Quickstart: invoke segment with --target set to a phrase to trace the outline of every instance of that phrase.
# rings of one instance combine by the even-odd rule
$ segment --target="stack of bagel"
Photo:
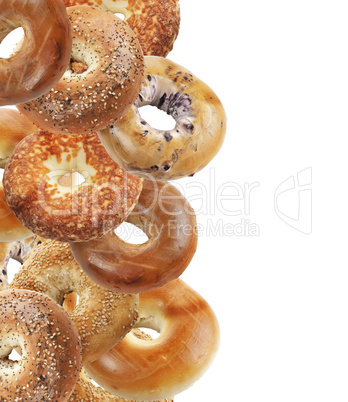
[[[213,90],[188,70],[167,58],[178,35],[180,22],[179,0],[15,0],[0,3],[0,42],[16,27],[23,26],[25,36],[8,59],[0,59],[0,149],[0,168],[4,169],[0,195],[0,401],[170,401],[200,378],[212,362],[219,345],[219,324],[208,302],[180,278],[195,254],[198,241],[195,211],[170,181],[192,176],[209,164],[222,145],[226,130],[226,118],[223,106]],[[176,121],[173,130],[158,130],[141,118],[141,107],[145,105],[151,105],[169,114]],[[116,230],[124,221],[141,229],[149,239],[143,244],[129,244],[116,234]],[[7,266],[11,257],[23,264],[9,284]],[[144,332],[145,327],[158,333],[155,338]],[[20,355],[19,360],[12,360],[10,356],[13,349]],[[123,14],[123,20],[115,14]]]

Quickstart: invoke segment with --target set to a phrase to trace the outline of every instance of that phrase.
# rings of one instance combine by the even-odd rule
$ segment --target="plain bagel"
[[[213,360],[219,344],[219,326],[215,315],[208,303],[196,292],[181,280],[177,279],[159,288],[139,295],[139,318],[135,326],[149,328],[159,332],[159,336],[153,340],[141,340],[131,332],[118,345],[95,361],[87,364],[85,368],[90,377],[105,389],[112,393],[126,398],[140,400],[153,400],[171,397],[185,390],[203,375]]]
[[[144,180],[142,191],[137,204],[126,221],[143,230],[148,237],[148,241],[137,245],[124,241],[112,231],[108,232],[103,238],[84,242],[75,242],[70,244],[71,249],[78,263],[89,277],[98,284],[111,290],[126,293],[143,293],[161,286],[180,276],[188,266],[194,256],[197,246],[196,216],[193,209],[185,198],[173,185],[163,182]]]
[[[13,151],[16,145],[26,136],[35,132],[38,128],[17,110],[8,108],[0,108],[0,168],[4,168],[6,163]]]
[[[1,1],[1,17],[0,44],[11,31],[22,26],[24,31],[24,40],[9,58],[0,58],[0,106],[13,105],[29,101],[40,96],[52,88],[64,74],[70,59],[72,43],[71,29],[66,10],[60,0],[30,0],[24,1],[16,0],[8,1]]]
[[[111,394],[107,391],[99,387],[94,385],[89,377],[84,370],[82,370],[79,379],[71,396],[68,402],[135,402],[137,401],[122,398]],[[172,398],[155,402],[175,402]],[[143,339],[145,339],[144,334],[139,336]]]
[[[33,235],[32,231],[23,225],[18,219],[12,211],[6,202],[3,187],[1,182],[0,185],[0,242],[10,242],[19,241],[27,238]]]

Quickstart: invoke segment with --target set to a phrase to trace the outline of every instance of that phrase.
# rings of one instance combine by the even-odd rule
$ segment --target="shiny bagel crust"
[[[71,396],[68,402],[137,402],[132,400],[122,398],[111,394],[107,391],[101,388],[94,385],[89,377],[84,370],[82,370],[79,379]],[[173,398],[162,400],[156,402],[174,402]]]
[[[13,105],[29,101],[49,91],[62,77],[69,63],[72,45],[71,30],[66,10],[61,0],[35,0],[19,1],[1,1],[0,44],[10,32],[19,27],[24,29],[24,40],[9,58],[0,58],[0,106]]]
[[[136,35],[141,45],[144,55],[152,55],[165,57],[172,49],[179,32],[180,22],[180,11],[179,0],[64,0],[66,7],[80,4],[84,4],[92,6],[99,6],[114,13],[119,13],[124,15],[124,20],[130,27]]]
[[[0,168],[4,168],[6,163],[8,159],[12,153],[16,145],[26,136],[38,130],[38,128],[17,110],[3,107],[4,108],[0,108]]]
[[[72,29],[72,60],[86,66],[87,70],[82,69],[75,72],[72,64],[60,81],[47,93],[27,103],[17,106],[20,111],[30,120],[43,130],[59,134],[90,134],[107,126],[124,115],[135,100],[139,92],[143,80],[144,68],[143,54],[138,40],[133,32],[122,20],[111,13],[99,8],[85,6],[67,7]]]
[[[62,306],[68,293],[76,292],[79,297],[79,302],[74,309],[70,308],[72,301],[66,306],[69,315],[81,338],[83,363],[93,361],[116,345],[132,328],[138,316],[138,295],[126,295],[109,291],[97,285],[86,276],[73,257],[68,244],[54,241],[48,240],[41,244],[28,256],[19,272],[15,275],[10,287],[16,289],[28,289],[46,294]]]
[[[151,176],[157,180],[173,180],[193,175],[202,169],[210,162],[220,149],[224,139],[226,130],[226,117],[224,109],[216,94],[204,83],[183,67],[165,58],[150,56],[145,56],[146,67],[144,84],[136,102],[122,119],[99,133],[100,138],[111,157],[123,168],[130,171],[134,174],[145,178]],[[152,105],[168,113],[177,122],[172,130],[159,130],[149,125],[141,116],[141,106]]]
[[[168,183],[144,180],[143,189],[138,202],[126,221],[134,225],[144,231],[150,240],[142,244],[132,244],[122,240],[112,231],[108,232],[103,238],[86,242],[71,243],[71,249],[77,261],[91,279],[100,285],[114,291],[125,293],[143,293],[161,286],[180,276],[190,263],[195,253],[197,246],[196,214],[185,198],[175,187]]]
[[[196,292],[181,280],[177,279],[159,288],[139,295],[139,318],[135,326],[154,329],[159,332],[159,336],[153,340],[142,340],[130,333],[118,345],[95,361],[88,364],[84,367],[89,376],[105,389],[112,393],[125,398],[140,400],[152,400],[172,397],[185,390],[203,375],[214,358],[219,342],[219,328],[216,317],[208,303]]]
[[[19,221],[6,202],[3,187],[1,182],[0,185],[0,242],[8,242],[8,243],[25,239],[33,235],[33,233]]]
[[[78,379],[81,368],[81,346],[78,334],[67,313],[56,303],[48,297],[42,294],[26,290],[11,289],[0,292],[0,383],[1,401],[45,401],[60,402],[68,401]],[[13,349],[20,349],[22,357],[18,362],[12,361],[7,357]]]
[[[137,202],[142,188],[142,180],[125,172],[110,158],[96,135],[57,135],[39,131],[26,137],[17,145],[6,166],[3,179],[5,198],[7,203],[19,220],[25,226],[34,233],[42,237],[63,241],[85,241],[95,238],[101,237],[124,221]],[[64,175],[69,174],[76,171],[82,174],[86,180],[81,184],[73,186],[61,186],[60,181]]]

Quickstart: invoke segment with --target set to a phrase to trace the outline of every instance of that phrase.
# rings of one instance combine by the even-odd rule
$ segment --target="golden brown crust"
[[[136,102],[122,119],[115,124],[103,130],[99,134],[101,140],[111,157],[123,168],[141,177],[147,178],[150,176],[157,180],[174,180],[187,176],[191,176],[202,169],[210,162],[220,149],[224,140],[226,129],[226,116],[223,106],[215,93],[204,83],[183,67],[165,58],[150,56],[146,56],[146,79]],[[138,107],[149,104],[167,112],[176,120],[175,128],[171,130],[158,130],[149,125],[141,116]]]
[[[81,346],[78,334],[66,312],[50,298],[39,293],[26,290],[12,290],[0,291],[0,387],[2,400],[10,401],[19,400],[48,401],[57,402],[68,401],[78,379],[81,368]],[[7,358],[12,349],[21,348],[22,358],[16,363],[12,362]]]
[[[78,305],[73,309],[70,300],[70,317],[80,335],[83,351],[83,363],[94,360],[117,344],[132,328],[137,317],[138,305],[138,295],[127,295],[111,292],[97,285],[86,276],[73,257],[68,244],[48,240],[39,245],[29,256],[25,261],[22,268],[15,276],[9,288],[22,289],[29,289],[46,294],[59,304],[63,304],[65,295],[75,291],[80,296]]]
[[[26,136],[36,131],[38,126],[36,126],[15,109],[5,108],[1,108],[0,111],[0,168],[4,168],[6,163],[8,159],[12,153],[16,145]]]
[[[94,386],[86,372],[82,369],[80,376],[73,393],[70,398],[68,402],[137,402],[131,400],[125,399],[111,394],[100,387]],[[172,398],[155,402],[175,402]],[[142,339],[144,339],[144,335],[140,335]]]
[[[127,9],[130,13],[130,17],[125,19],[127,23],[135,33],[139,40],[145,55],[150,55],[166,57],[168,53],[172,50],[175,41],[178,35],[180,23],[180,12],[178,0],[149,0],[145,1],[137,0],[128,0],[128,5]]]
[[[58,135],[42,132],[37,132],[26,137],[18,145],[7,163],[3,180],[6,202],[20,221],[34,233],[42,237],[65,241],[84,241],[102,236],[123,222],[136,204],[141,191],[142,180],[125,172],[110,158],[96,135]],[[65,187],[60,185],[60,177],[77,170],[86,178],[85,182],[77,186]]]
[[[67,9],[72,26],[73,34],[73,42],[72,59],[86,64],[88,68],[84,73],[78,74],[69,69],[63,77],[51,91],[32,101],[18,106],[19,110],[29,119],[42,129],[59,134],[80,134],[93,133],[107,126],[124,115],[129,108],[134,102],[139,92],[143,80],[144,68],[143,54],[138,40],[130,28],[120,19],[111,13],[98,8],[83,6],[75,6]]]
[[[112,231],[106,234],[103,238],[86,242],[71,243],[71,249],[77,261],[91,279],[100,285],[114,291],[118,291],[126,293],[142,293],[161,286],[180,276],[189,264],[195,253],[197,245],[196,218],[194,211],[182,194],[173,186],[167,183],[144,180],[143,187],[138,203],[126,220],[143,230],[149,239],[146,243],[138,245],[128,243],[122,240]]]
[[[178,279],[155,290],[140,294],[138,327],[147,327],[158,331],[160,335],[153,341],[141,341],[131,333],[122,341],[111,350],[97,360],[85,366],[87,373],[100,385],[111,393],[127,398],[140,400],[159,399],[175,395],[189,387],[206,371],[213,359],[217,350],[219,342],[219,327],[214,313],[209,305],[201,296],[182,281]]]
[[[152,55],[165,57],[172,49],[175,41],[178,35],[180,24],[180,13],[179,0],[111,0],[64,0],[66,7],[82,4],[101,7],[115,13],[122,13],[125,17],[125,21],[135,33],[141,45],[144,55]]]
[[[5,1],[1,3],[1,22],[0,43],[13,29],[22,26],[25,33],[25,38],[20,48],[8,59],[0,58],[0,106],[16,104],[29,101],[43,94],[49,90],[57,83],[64,73],[69,62],[71,53],[71,30],[65,7],[60,0],[29,0],[25,1]]]

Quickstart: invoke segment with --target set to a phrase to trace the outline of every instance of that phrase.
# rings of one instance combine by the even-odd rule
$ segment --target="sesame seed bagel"
[[[168,183],[155,181],[144,180],[144,186],[137,205],[127,219],[128,222],[143,230],[148,237],[148,241],[142,244],[134,244],[128,243],[119,238],[113,231],[108,232],[103,238],[84,242],[71,243],[70,247],[77,261],[91,279],[100,285],[114,291],[119,291],[125,293],[143,293],[161,286],[180,276],[188,266],[194,255],[197,247],[196,216],[194,211],[186,199],[175,187]]]
[[[154,340],[142,340],[131,332],[118,345],[95,361],[88,364],[84,367],[89,376],[107,391],[122,397],[141,401],[161,399],[171,397],[185,390],[203,375],[212,362],[219,344],[219,327],[215,314],[207,302],[196,292],[181,280],[177,279],[161,287],[139,295],[139,317],[135,327],[150,328],[160,333]]]
[[[41,244],[28,256],[19,272],[15,275],[10,287],[16,289],[29,289],[46,294],[59,304],[63,304],[65,295],[75,291],[79,297],[79,303],[69,314],[81,338],[83,363],[93,361],[116,345],[131,329],[137,317],[138,305],[138,295],[128,295],[112,292],[102,288],[87,277],[74,259],[68,244],[47,240]]]
[[[0,58],[0,106],[11,105],[29,101],[45,93],[57,83],[64,73],[70,60],[71,48],[71,30],[65,7],[60,0],[28,0],[24,1],[16,0],[8,1],[1,1],[0,44],[10,32],[19,27],[23,27],[24,33],[24,40],[9,58]]]
[[[63,77],[51,91],[27,103],[18,106],[19,110],[39,127],[50,132],[64,134],[80,134],[93,133],[107,126],[124,115],[129,108],[134,102],[139,92],[143,80],[144,66],[142,50],[138,40],[127,24],[110,12],[98,8],[86,6],[67,7],[68,13],[72,28],[72,52],[71,57],[73,61]]]
[[[47,296],[33,291],[12,289],[0,292],[0,400],[5,401],[45,401],[60,402],[68,401],[78,379],[81,368],[81,346],[78,334],[68,315],[60,306]],[[13,349],[20,350],[21,356],[20,361],[13,361],[7,358]]]
[[[142,189],[142,180],[127,173],[111,160],[96,134],[92,135],[57,135],[39,131],[26,137],[17,145],[6,166],[3,179],[5,198],[7,203],[21,223],[34,233],[42,237],[63,241],[85,241],[95,238],[101,237],[124,221],[137,202]],[[81,185],[61,185],[61,181],[64,176],[73,172],[78,172],[86,179]]]
[[[180,9],[178,0],[64,0],[66,7],[81,4],[86,4],[92,6],[99,6],[114,13],[120,13],[124,15],[124,20],[134,32],[139,40],[143,51],[145,55],[152,55],[165,57],[172,49],[175,41],[178,35],[180,24]]]
[[[112,158],[123,168],[141,177],[167,181],[181,178],[187,176],[191,176],[205,167],[219,151],[224,139],[226,128],[226,117],[224,109],[216,94],[203,82],[183,67],[165,58],[150,56],[145,56],[146,70],[146,78],[136,102],[122,119],[99,133],[100,138]],[[172,116],[176,123],[172,130],[159,130],[149,125],[141,116],[141,108],[145,105],[152,105]]]
[[[17,110],[8,108],[0,108],[0,168],[4,168],[7,161],[9,157],[12,153],[16,145],[26,136],[38,130],[38,128]]]

